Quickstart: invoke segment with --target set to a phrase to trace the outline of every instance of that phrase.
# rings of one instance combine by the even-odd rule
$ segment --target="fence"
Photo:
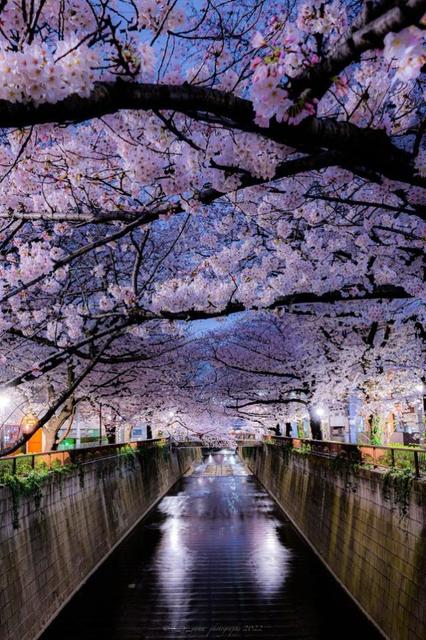
[[[400,447],[369,445],[360,445],[336,442],[278,436],[265,436],[264,440],[275,444],[291,446],[296,449],[305,449],[305,451],[319,456],[345,459],[351,462],[371,466],[375,468],[379,467],[390,468],[411,469],[417,478],[426,473],[426,449],[418,447]]]
[[[141,441],[141,440],[124,443],[98,446],[94,447],[86,447],[79,449],[73,449],[32,454],[22,454],[0,458],[0,484],[2,479],[6,474],[15,475],[25,475],[34,469],[42,469],[46,470],[53,469],[70,464],[84,464],[95,460],[111,458],[133,449],[149,448],[153,446],[161,446],[168,443],[168,438],[158,438],[154,439]]]

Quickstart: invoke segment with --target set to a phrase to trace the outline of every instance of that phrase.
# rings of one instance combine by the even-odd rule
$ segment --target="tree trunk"
[[[44,451],[53,451],[57,449],[58,445],[62,439],[58,441],[58,433],[68,419],[70,419],[74,416],[75,406],[74,399],[70,398],[65,404],[61,410],[58,416],[53,416],[43,428],[44,440]]]
[[[116,425],[114,424],[109,424],[111,425],[106,425],[105,430],[108,444],[115,444],[116,442]]]
[[[286,432],[286,436],[288,437],[292,437],[292,426],[290,422],[286,422],[285,424]]]
[[[57,431],[58,431],[55,425],[57,421],[57,418],[54,418],[48,422],[43,429],[43,451],[51,451],[56,449],[57,443],[56,444]]]
[[[368,425],[369,431],[368,435],[370,444],[377,446],[380,446],[382,443],[383,432],[381,426],[381,420],[380,416],[375,415],[371,414],[368,419]]]
[[[51,451],[56,450],[59,444],[64,438],[58,439],[59,432],[67,420],[71,419],[70,427],[66,435],[68,434],[72,425],[72,419],[75,412],[76,402],[74,397],[72,394],[64,403],[58,415],[54,415],[43,427],[44,441],[44,451]],[[74,367],[71,365],[68,366],[68,386],[71,388],[75,378],[74,373]],[[53,387],[49,384],[48,391],[49,400],[53,399],[55,395]]]
[[[124,429],[124,442],[128,442],[131,440],[132,434],[133,425],[129,423],[126,423]]]
[[[310,426],[312,437],[315,440],[322,440],[323,436],[321,426],[321,419],[317,416],[315,415],[311,409],[309,409],[309,414]]]

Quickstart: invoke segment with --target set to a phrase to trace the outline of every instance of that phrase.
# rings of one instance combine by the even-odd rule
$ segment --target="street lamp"
[[[0,410],[6,408],[10,403],[11,402],[10,397],[9,397],[4,394],[0,394]]]

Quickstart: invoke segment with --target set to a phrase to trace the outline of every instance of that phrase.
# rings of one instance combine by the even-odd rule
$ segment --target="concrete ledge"
[[[310,455],[304,456],[286,453],[279,446],[261,445],[257,447],[243,447],[238,450],[241,456],[317,554],[342,585],[384,635],[392,640],[422,640],[426,635],[426,618],[425,611],[426,593],[425,514],[426,482],[413,481],[405,510],[393,492],[386,491],[384,473],[362,469],[355,472],[349,467],[336,468],[331,460]]]
[[[201,459],[201,449],[194,447],[171,452],[165,448],[155,447],[147,450],[142,459],[124,457],[115,459],[96,461],[84,467],[84,482],[78,471],[62,479],[52,478],[42,488],[42,502],[38,507],[31,497],[21,498],[19,510],[19,529],[14,529],[12,523],[12,498],[10,489],[0,486],[0,640],[35,640],[79,588],[156,503],[190,467],[194,462]]]

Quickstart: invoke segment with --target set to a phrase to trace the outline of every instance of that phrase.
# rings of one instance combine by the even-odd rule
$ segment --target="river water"
[[[360,612],[299,536],[274,502],[233,452],[225,451],[207,455],[194,472],[177,483],[93,576],[64,609],[43,636],[42,640],[135,640],[195,638],[244,638],[326,640],[375,640],[381,637]]]

